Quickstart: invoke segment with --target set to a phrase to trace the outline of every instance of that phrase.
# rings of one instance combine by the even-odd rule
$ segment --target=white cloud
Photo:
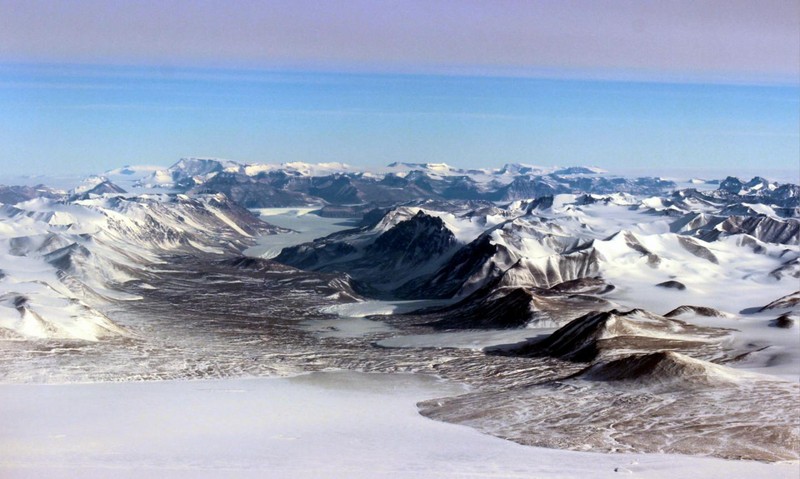
[[[272,68],[350,71],[506,75],[760,83],[797,83],[800,65],[800,4],[795,0],[721,0],[709,1],[679,0],[655,2],[634,0],[563,1],[507,0],[435,0],[319,2],[310,0],[201,2],[144,0],[135,2],[82,1],[4,1],[0,3],[0,61],[181,66]]]

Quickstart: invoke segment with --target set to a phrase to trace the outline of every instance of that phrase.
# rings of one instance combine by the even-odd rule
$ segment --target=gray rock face
[[[800,220],[794,218],[784,219],[773,218],[763,215],[755,216],[731,216],[718,223],[711,229],[701,229],[698,237],[706,241],[714,241],[720,237],[741,234],[746,234],[764,242],[781,244],[794,245],[800,244]]]
[[[440,218],[428,215],[421,211],[410,217],[397,222],[386,230],[376,230],[377,224],[341,232],[304,244],[284,249],[274,260],[292,266],[309,270],[332,272],[344,272],[361,282],[367,283],[378,289],[394,289],[420,275],[420,271],[449,256],[459,245],[453,233],[448,229]],[[391,224],[397,215],[394,210],[384,214],[381,220]]]
[[[711,251],[694,240],[690,238],[682,236],[677,237],[681,246],[688,251],[699,258],[706,260],[714,264],[719,264],[719,260],[717,258]]]

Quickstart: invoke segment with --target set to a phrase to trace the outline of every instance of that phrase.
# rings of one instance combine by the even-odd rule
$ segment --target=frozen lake
[[[360,219],[321,217],[311,212],[317,208],[265,208],[252,210],[263,220],[274,225],[295,230],[291,233],[265,236],[258,238],[258,244],[246,250],[245,255],[257,257],[272,258],[278,255],[283,248],[311,241],[317,238],[326,236],[337,231],[354,227]]]

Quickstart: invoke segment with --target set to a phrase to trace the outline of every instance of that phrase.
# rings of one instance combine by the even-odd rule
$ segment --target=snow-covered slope
[[[7,338],[74,338],[94,340],[107,336],[128,334],[100,311],[108,302],[138,299],[135,295],[118,291],[118,286],[134,281],[145,288],[149,268],[163,262],[163,254],[214,254],[239,251],[250,245],[254,236],[278,231],[221,195],[203,196],[192,198],[184,196],[157,196],[121,197],[116,191],[100,192],[97,188],[109,184],[106,179],[99,178],[84,189],[76,190],[69,202],[39,197],[13,206],[0,205],[0,332]]]
[[[495,288],[523,288],[535,296],[558,284],[600,276],[613,288],[603,299],[622,306],[665,312],[687,303],[738,313],[796,290],[800,250],[800,218],[763,213],[780,209],[774,203],[789,204],[786,195],[763,194],[753,206],[739,215],[722,216],[722,212],[742,202],[743,196],[721,189],[707,194],[686,190],[663,196],[637,196],[623,193],[581,195],[563,194],[497,205],[473,203],[466,209],[456,201],[418,203],[424,207],[402,206],[387,211],[375,224],[284,250],[277,259],[300,268],[325,271],[345,271],[378,287],[382,295],[389,293],[402,298],[455,298],[461,300],[490,285]],[[425,248],[413,237],[392,230],[418,212],[441,219],[441,224],[457,239],[438,249],[433,239],[425,239]],[[375,257],[367,255],[379,234],[393,235],[392,246]],[[404,271],[397,254],[408,256],[411,249],[415,258]],[[788,185],[773,186],[762,191],[793,191]],[[555,320],[562,323],[578,316],[566,313]],[[484,300],[492,295],[482,292]]]

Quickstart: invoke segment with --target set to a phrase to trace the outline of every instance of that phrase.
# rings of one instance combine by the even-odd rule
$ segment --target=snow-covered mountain
[[[104,178],[98,178],[84,188],[72,192],[69,199],[36,198],[10,205],[0,205],[0,332],[5,338],[24,338],[33,337],[94,339],[127,333],[99,310],[108,302],[135,300],[137,295],[119,292],[118,285],[134,283],[140,288],[149,288],[147,281],[150,270],[166,263],[164,255],[187,254],[220,254],[240,251],[251,244],[254,237],[281,231],[259,220],[221,194],[195,197],[156,195],[124,197],[117,187]]]
[[[299,268],[323,271],[344,271],[374,291],[395,289],[402,283],[425,274],[443,263],[458,248],[459,240],[446,221],[455,219],[454,215],[429,216],[424,209],[400,207],[389,211],[376,222],[356,229],[343,231],[310,243],[284,249],[276,260]]]
[[[275,259],[302,269],[346,272],[368,287],[361,292],[368,295],[423,299],[458,299],[460,305],[447,314],[443,309],[434,315],[453,327],[459,326],[450,319],[460,317],[464,325],[493,324],[491,318],[475,319],[491,310],[500,325],[522,324],[536,319],[561,323],[576,317],[575,311],[610,309],[614,303],[666,312],[683,304],[698,304],[735,312],[764,303],[763,292],[787,294],[797,289],[800,233],[800,219],[790,214],[800,201],[793,193],[795,185],[773,185],[754,195],[751,189],[741,188],[732,194],[725,183],[717,190],[703,194],[689,189],[659,196],[636,196],[625,193],[580,195],[562,194],[500,204],[450,201],[418,202],[373,214],[373,223],[286,249]],[[582,307],[565,286],[594,278],[601,278],[609,288],[596,288]],[[552,307],[560,287],[566,291],[559,300],[573,307]],[[502,320],[503,302],[508,301],[509,315],[526,320]],[[523,297],[528,302],[527,314],[519,313]],[[734,209],[734,205],[749,204],[748,209]],[[542,307],[545,298],[551,305]]]
[[[387,206],[406,201],[432,199],[507,201],[550,194],[591,192],[600,193],[624,192],[655,195],[675,186],[673,182],[657,178],[627,178],[614,176],[596,167],[547,167],[519,164],[507,164],[500,168],[464,169],[441,163],[392,163],[382,168],[358,168],[342,163],[318,163],[289,162],[278,164],[246,164],[211,158],[183,158],[168,168],[140,167],[130,166],[105,172],[105,176],[129,190],[150,190],[157,188],[183,192],[222,192],[241,204],[252,208],[263,207],[303,206],[308,204],[333,205],[373,204]]]
[[[790,284],[800,276],[800,186],[772,183],[760,177],[745,182],[729,176],[713,189],[669,189],[673,184],[657,178],[625,178],[609,176],[597,168],[575,167],[565,168],[510,164],[497,169],[465,170],[442,164],[393,163],[379,172],[364,172],[343,164],[246,165],[217,159],[189,158],[161,171],[152,167],[125,167],[92,177],[67,193],[45,188],[3,187],[7,248],[15,257],[36,257],[53,268],[86,283],[88,290],[113,290],[113,272],[125,272],[124,282],[137,277],[137,265],[166,251],[226,252],[239,251],[256,236],[275,231],[252,217],[242,206],[318,205],[335,216],[366,212],[361,226],[283,250],[275,260],[305,270],[348,274],[359,293],[372,297],[418,299],[453,299],[458,305],[429,313],[428,323],[456,328],[483,325],[563,324],[583,313],[626,305],[664,312],[687,303],[737,311],[766,303],[797,288]],[[137,182],[183,190],[186,194],[136,194]],[[577,293],[572,286],[597,280],[605,286]],[[755,300],[753,292],[769,285],[774,297]],[[514,310],[515,321],[501,318],[505,313]],[[114,182],[124,178],[132,193]],[[631,303],[633,292],[646,300]]]

